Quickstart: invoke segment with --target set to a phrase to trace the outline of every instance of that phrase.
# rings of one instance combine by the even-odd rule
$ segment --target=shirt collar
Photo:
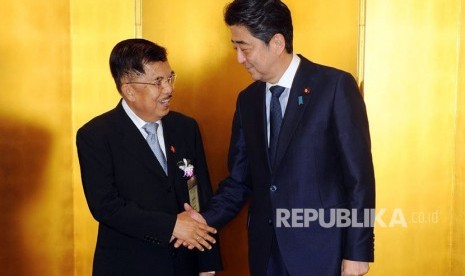
[[[292,83],[297,71],[299,65],[301,60],[299,56],[294,53],[293,52],[293,57],[288,67],[278,82],[274,84],[266,83],[267,91],[271,86],[276,85],[277,85],[287,88],[285,89],[289,89],[292,87]]]
[[[122,101],[122,106],[126,113],[134,124],[136,125],[138,129],[142,129],[142,127],[148,122],[146,122],[135,114],[131,108],[128,105],[124,99]],[[157,120],[159,121],[155,121],[159,124],[160,127],[161,125],[161,120]]]

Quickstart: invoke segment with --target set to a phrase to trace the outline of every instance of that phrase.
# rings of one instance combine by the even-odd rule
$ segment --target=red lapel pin
[[[311,91],[309,87],[305,87],[307,88],[304,88],[304,93],[308,95],[308,93],[309,95]]]
[[[174,154],[175,152],[175,148],[172,144],[170,147],[170,151]]]

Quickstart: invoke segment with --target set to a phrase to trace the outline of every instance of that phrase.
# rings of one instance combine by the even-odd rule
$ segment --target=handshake
[[[172,236],[172,240],[176,239],[174,246],[175,248],[179,248],[181,245],[186,247],[191,250],[195,248],[203,252],[206,249],[210,250],[213,244],[217,243],[212,234],[217,234],[217,230],[207,225],[205,219],[195,210],[188,204],[184,202],[184,207],[185,211],[177,215],[177,219],[175,225]]]

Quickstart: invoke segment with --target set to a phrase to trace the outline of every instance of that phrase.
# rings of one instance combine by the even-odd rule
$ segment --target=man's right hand
[[[188,211],[178,214],[175,226],[173,232],[173,236],[179,240],[184,242],[196,248],[201,251],[204,251],[205,248],[210,249],[213,247],[210,245],[216,243],[216,240],[209,234],[216,234],[217,230],[209,226],[203,222],[199,222],[192,218]]]

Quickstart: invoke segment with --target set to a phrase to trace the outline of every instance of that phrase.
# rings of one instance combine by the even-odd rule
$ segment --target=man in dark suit
[[[197,123],[191,118],[169,110],[175,76],[167,60],[165,48],[143,39],[128,39],[117,44],[112,51],[110,58],[110,69],[122,99],[115,108],[93,119],[82,127],[77,134],[77,146],[84,192],[92,215],[99,222],[98,237],[94,256],[93,275],[171,275],[175,276],[212,275],[214,271],[221,269],[221,260],[214,236],[216,230],[191,218],[183,209],[183,203],[197,201],[200,209],[204,208],[212,193],[202,142]],[[200,250],[193,251],[183,248],[175,249],[172,245],[174,238],[189,242]],[[188,190],[188,182],[195,185],[196,190]]]
[[[225,11],[225,20],[231,31],[231,40],[237,55],[238,62],[243,65],[255,81],[239,94],[233,122],[229,156],[229,176],[220,184],[218,192],[211,200],[207,209],[202,214],[208,224],[214,227],[221,227],[236,215],[249,197],[251,197],[248,221],[249,251],[249,263],[251,275],[296,275],[335,276],[362,275],[368,272],[368,262],[373,261],[374,239],[372,223],[366,223],[375,205],[375,187],[368,122],[364,103],[355,81],[351,75],[340,70],[313,63],[302,56],[293,53],[293,31],[291,13],[285,4],[277,0],[236,0],[229,4]],[[351,225],[344,224],[344,216],[352,221]],[[201,219],[197,214],[191,213],[195,218]]]

